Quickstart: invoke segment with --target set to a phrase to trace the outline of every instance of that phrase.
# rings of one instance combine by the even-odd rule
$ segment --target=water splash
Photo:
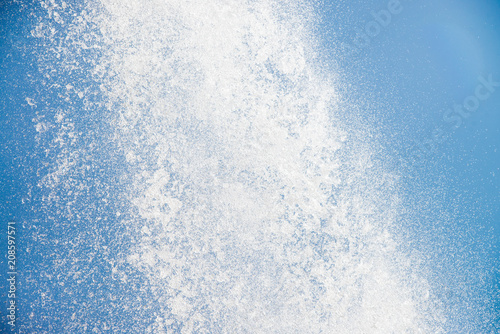
[[[73,218],[83,192],[61,199],[56,194],[63,189],[82,189],[86,166],[120,164],[111,168],[122,192],[118,195],[108,194],[104,186],[101,197],[108,201],[122,202],[115,223],[137,232],[128,248],[108,259],[112,276],[127,283],[126,274],[113,263],[128,263],[146,277],[150,291],[148,296],[157,303],[147,332],[220,333],[439,333],[445,319],[416,260],[403,253],[397,237],[400,193],[397,176],[381,167],[378,144],[370,138],[369,131],[348,128],[343,120],[350,111],[340,106],[338,88],[342,83],[332,74],[322,74],[316,59],[313,29],[314,13],[306,1],[106,1],[92,2],[77,11],[63,2],[43,2],[50,20],[40,23],[33,35],[69,44],[53,49],[64,61],[44,67],[72,74],[73,59],[85,59],[89,84],[69,77],[67,85],[59,84],[72,99],[94,91],[96,96],[71,109],[57,111],[48,123],[43,115],[35,121],[41,137],[49,128],[58,127],[56,138],[40,138],[41,146],[56,148],[51,169],[40,182],[52,194],[46,200]],[[79,109],[100,111],[98,124],[90,134],[78,133],[71,118],[78,117]],[[113,153],[94,148],[104,144],[113,146]],[[57,37],[57,24],[69,31]],[[77,50],[91,50],[83,56]],[[98,208],[88,216],[103,212]],[[96,184],[106,183],[103,177]]]

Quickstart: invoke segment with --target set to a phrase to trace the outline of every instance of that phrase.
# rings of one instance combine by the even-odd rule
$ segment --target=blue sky
[[[498,60],[500,55],[499,6],[497,1],[460,2],[401,1],[402,12],[392,17],[392,21],[377,36],[370,38],[370,44],[346,59],[341,64],[346,80],[353,86],[349,88],[370,104],[373,120],[385,130],[385,143],[392,143],[400,150],[399,155],[406,149],[415,150],[415,141],[422,142],[431,139],[436,128],[442,129],[450,137],[423,160],[435,169],[422,171],[422,176],[429,178],[429,172],[440,175],[448,180],[448,186],[476,192],[474,202],[483,195],[485,203],[493,201],[483,213],[490,213],[490,225],[498,224],[499,210],[497,205],[499,184],[498,173],[500,154],[498,150],[499,140],[499,115],[500,95],[497,89],[469,118],[463,118],[460,127],[456,130],[443,120],[444,113],[456,103],[461,104],[465,98],[473,94],[480,81],[478,77],[491,75],[494,81],[498,82],[500,67]],[[352,13],[347,16],[337,15],[333,5],[325,4],[331,11],[325,11],[323,18],[325,56],[335,58],[337,54],[328,54],[329,43],[334,43],[340,36],[347,44],[352,43],[359,28],[374,20],[370,13],[384,10],[386,2],[361,3],[351,2],[345,6]]]
[[[366,108],[373,113],[369,122],[381,130],[382,141],[406,161],[410,153],[418,149],[415,141],[424,142],[432,138],[434,129],[441,129],[450,137],[435,147],[435,151],[424,154],[419,158],[420,164],[409,174],[408,187],[417,194],[411,200],[421,211],[421,218],[414,230],[415,235],[423,236],[421,243],[435,243],[431,248],[443,247],[443,242],[432,236],[446,234],[445,250],[435,250],[435,257],[447,260],[446,252],[455,252],[459,257],[476,251],[484,270],[496,270],[500,243],[500,90],[496,90],[470,117],[462,119],[461,127],[455,130],[442,120],[444,112],[474,93],[479,83],[478,77],[491,75],[497,83],[500,78],[500,2],[494,1],[401,1],[402,10],[375,36],[370,38],[369,45],[356,48],[356,52],[339,65],[345,72],[345,79],[360,98],[366,101]],[[338,4],[326,3],[325,7],[331,9],[322,15],[325,53],[328,58],[329,44],[334,44],[339,38],[351,46],[355,45],[356,33],[374,19],[370,12],[387,10],[387,1],[352,1],[340,7],[351,12],[348,16],[337,15]],[[497,274],[483,294],[493,294],[498,287]],[[454,266],[445,260],[439,267]]]
[[[486,299],[495,300],[494,295],[498,290],[500,274],[493,276],[498,264],[500,237],[500,86],[467,118],[462,117],[460,127],[454,130],[443,118],[448,109],[472,95],[481,83],[480,76],[500,82],[500,1],[401,1],[399,6],[390,1],[372,1],[325,1],[315,6],[318,13],[319,56],[325,72],[332,71],[340,75],[342,93],[361,107],[345,117],[360,120],[367,127],[375,129],[374,135],[386,152],[384,164],[401,175],[407,194],[405,205],[413,210],[403,223],[407,230],[408,249],[428,255],[428,261],[433,265],[436,280],[450,281],[447,291],[441,291],[447,307],[455,309],[454,314],[467,313],[467,309]],[[0,102],[3,112],[0,123],[1,145],[0,212],[4,218],[24,222],[20,237],[20,270],[39,272],[38,266],[50,271],[51,260],[64,258],[65,247],[55,251],[42,242],[38,244],[31,239],[24,244],[21,237],[39,233],[38,228],[48,233],[48,238],[57,239],[59,233],[73,231],[74,235],[89,239],[102,238],[111,244],[114,235],[126,234],[116,222],[115,211],[123,211],[123,203],[108,204],[107,211],[100,211],[101,221],[89,221],[71,231],[72,219],[58,221],[55,227],[44,225],[44,219],[49,220],[50,214],[45,214],[41,199],[45,194],[34,186],[39,180],[37,172],[45,172],[44,157],[35,149],[33,118],[39,117],[24,97],[29,96],[57,110],[57,96],[43,95],[47,92],[37,88],[38,72],[28,36],[31,28],[30,4],[26,6],[10,3],[1,7],[1,73],[5,79],[0,82]],[[93,148],[92,155],[101,157],[95,169],[88,172],[89,178],[104,179],[102,183],[89,181],[85,203],[78,204],[83,216],[87,213],[86,204],[100,200],[99,194],[106,191],[119,193],[119,180],[114,180],[123,158],[110,157],[112,149],[104,147]],[[123,284],[106,282],[108,272],[103,269],[103,274],[86,277],[84,281],[89,291],[106,296],[125,293]],[[152,293],[141,285],[141,279],[136,269],[123,265],[122,270],[131,277],[130,292],[121,303],[138,306],[136,296],[148,297]],[[484,331],[495,324],[482,322],[480,313],[453,319],[449,329],[455,333],[466,333],[468,323],[477,322]],[[449,137],[431,152],[421,153],[416,142],[428,142],[437,128]],[[51,310],[43,310],[45,318],[39,322],[39,326],[56,326],[64,321],[64,315]],[[37,290],[21,291],[20,312],[43,311],[27,307],[29,299],[38,298]],[[89,124],[86,114],[77,113],[76,123],[86,131],[98,133],[100,122]],[[26,275],[23,282],[28,286],[48,287],[50,279]],[[366,34],[366,27],[373,29],[366,45],[356,46],[357,34]],[[419,152],[418,162],[408,171],[399,161],[411,162],[415,153]],[[124,236],[110,252],[118,252],[127,246],[128,239]],[[391,9],[390,22],[378,23],[372,12],[379,18]],[[98,310],[89,308],[85,314],[97,319],[100,315]],[[105,268],[104,259],[96,255],[93,265]],[[146,322],[148,305],[136,316]],[[63,298],[62,305],[71,310],[70,300]],[[87,299],[84,292],[75,299],[84,303]],[[123,325],[132,326],[138,320],[130,318]],[[109,313],[107,317],[123,322],[118,315]],[[477,288],[461,289],[466,284],[475,284]],[[100,229],[107,230],[106,236],[97,233]],[[465,290],[476,295],[459,295]],[[113,164],[102,163],[109,157]],[[54,251],[54,258],[44,255]],[[19,321],[30,322],[26,317]],[[107,299],[100,299],[103,306]],[[0,247],[5,248],[3,238]]]

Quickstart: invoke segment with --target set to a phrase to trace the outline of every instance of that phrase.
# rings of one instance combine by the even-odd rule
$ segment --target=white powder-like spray
[[[444,319],[432,298],[432,290],[411,258],[402,252],[397,240],[399,200],[398,178],[384,170],[376,158],[378,147],[363,130],[346,128],[342,119],[349,110],[340,109],[336,86],[341,84],[333,74],[324,74],[316,65],[313,33],[314,14],[307,3],[293,1],[101,0],[92,16],[82,15],[100,32],[99,57],[90,63],[89,70],[99,83],[105,110],[104,118],[117,151],[109,154],[122,157],[123,194],[108,199],[125,201],[129,212],[117,212],[119,222],[141,233],[119,256],[146,276],[152,297],[159,305],[148,333],[439,333]],[[76,139],[66,112],[60,111],[53,117],[61,135],[53,140],[62,146],[54,171],[43,178],[48,188],[69,180],[68,170],[85,163],[91,148],[70,148]],[[55,22],[62,25],[64,6],[46,3]],[[77,83],[65,87],[81,98],[84,94]],[[41,119],[35,124],[42,134],[49,125]],[[93,42],[74,36],[88,50]],[[38,35],[52,31],[40,24]],[[83,27],[82,21],[76,20],[73,27]],[[121,275],[113,266],[113,278]]]
[[[110,45],[103,59],[104,66],[114,74],[104,85],[113,104],[109,114],[116,127],[117,138],[135,175],[128,191],[133,208],[144,227],[141,243],[132,250],[129,260],[147,273],[165,310],[156,325],[159,332],[176,323],[183,333],[205,332],[250,333],[398,333],[425,330],[425,314],[421,314],[423,298],[415,299],[411,286],[405,285],[404,269],[400,267],[395,242],[391,234],[397,211],[397,186],[394,179],[373,162],[368,142],[349,137],[349,132],[341,127],[342,110],[336,110],[335,82],[324,82],[314,66],[314,55],[307,20],[312,18],[305,4],[265,1],[240,2],[236,1],[132,1],[122,2],[102,1],[107,13],[99,24]]]

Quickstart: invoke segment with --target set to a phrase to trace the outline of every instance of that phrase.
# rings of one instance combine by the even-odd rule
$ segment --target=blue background
[[[377,129],[377,136],[393,159],[391,168],[404,174],[404,183],[409,193],[406,204],[418,209],[419,214],[406,222],[409,248],[422,253],[433,250],[429,256],[436,269],[436,279],[456,280],[451,284],[456,290],[444,292],[450,307],[466,312],[474,303],[473,299],[490,301],[489,309],[500,309],[498,296],[500,280],[498,269],[500,231],[500,87],[454,132],[442,119],[443,111],[474,93],[480,74],[500,82],[500,1],[401,1],[402,12],[392,17],[391,23],[370,40],[370,44],[350,54],[339,53],[339,41],[351,45],[357,31],[374,19],[369,12],[387,9],[387,1],[349,1],[335,3],[328,1],[315,5],[320,17],[317,33],[320,37],[320,55],[324,70],[341,74],[346,95],[361,104],[361,108],[348,116],[355,120],[361,118],[367,125]],[[19,275],[19,325],[29,322],[28,313],[42,310],[27,309],[28,302],[37,298],[37,287],[45,283],[34,278],[44,266],[50,267],[51,261],[41,254],[59,253],[64,257],[64,250],[49,249],[42,242],[34,243],[30,236],[43,230],[51,238],[57,238],[67,230],[65,221],[54,227],[44,226],[44,217],[39,211],[42,195],[35,185],[38,181],[37,172],[43,171],[43,159],[35,149],[33,120],[36,111],[26,103],[25,96],[33,96],[50,103],[51,99],[37,84],[36,56],[29,37],[33,16],[28,15],[37,6],[6,1],[0,5],[0,57],[1,61],[0,106],[2,113],[0,121],[0,215],[5,223],[11,219],[18,221]],[[121,294],[132,286],[134,293],[147,295],[147,290],[141,289],[141,279],[131,268],[125,268],[136,280],[126,287],[112,284],[103,279],[109,274],[97,254],[92,265],[103,270],[86,282],[87,288],[103,295],[106,305],[106,292]],[[450,137],[408,171],[398,161],[409,161],[415,149],[414,140],[424,141],[439,127],[445,128]],[[110,217],[101,223],[91,222],[75,234],[87,233],[88,237],[95,238],[90,226],[108,231],[102,238],[118,244],[111,250],[118,252],[127,242]],[[477,318],[457,318],[452,332],[466,333],[467,322],[477,321],[484,332],[499,330],[499,316],[496,323],[483,323]],[[477,296],[461,296],[459,287],[465,279],[478,276]],[[97,185],[89,192],[88,201],[92,201],[97,192],[112,190],[112,170],[96,170],[94,175],[109,176],[108,188],[99,190]],[[37,324],[44,328],[57,327],[58,314],[47,311],[43,322]],[[137,319],[146,319],[148,306],[130,315],[130,325],[137,325]],[[115,314],[100,314],[97,306],[93,317],[120,317]],[[5,282],[5,260],[2,256],[1,282]],[[6,285],[0,283],[0,295],[4,304]],[[88,126],[88,119],[83,115],[78,124]],[[0,238],[0,249],[6,249],[5,238]],[[134,303],[125,297],[122,304]],[[78,302],[86,301],[83,292]],[[4,315],[5,307],[1,306],[0,314]]]
[[[325,63],[342,72],[349,85],[347,91],[365,103],[361,117],[379,129],[380,140],[394,156],[396,169],[402,166],[399,161],[414,162],[411,154],[419,151],[414,141],[422,142],[431,138],[434,129],[443,128],[448,136],[444,142],[436,146],[436,150],[423,155],[405,171],[407,190],[416,195],[408,200],[407,205],[417,208],[420,215],[408,223],[409,240],[414,250],[432,249],[431,257],[439,278],[451,282],[458,291],[465,272],[474,277],[488,273],[484,286],[477,278],[477,296],[454,296],[457,291],[447,292],[449,309],[458,308],[462,314],[470,313],[473,298],[491,300],[489,307],[496,311],[497,324],[484,324],[480,332],[498,332],[498,300],[500,275],[498,269],[500,230],[500,93],[498,88],[458,129],[454,130],[443,119],[443,112],[457,103],[461,104],[467,96],[473,95],[480,75],[486,78],[491,74],[496,82],[500,82],[500,1],[401,1],[402,12],[392,16],[391,24],[381,28],[378,35],[370,38],[369,45],[357,49],[339,62],[337,53],[328,51],[339,40],[352,47],[357,32],[365,28],[367,23],[374,20],[370,13],[387,9],[388,1],[352,1],[346,4],[325,3],[322,9],[322,30]],[[464,318],[457,321],[451,332],[467,332],[467,322],[473,320]],[[339,8],[352,14],[346,16],[339,14]]]

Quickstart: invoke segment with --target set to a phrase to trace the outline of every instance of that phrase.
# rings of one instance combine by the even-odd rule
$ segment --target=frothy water
[[[82,259],[90,251],[102,255],[110,278],[120,282],[119,294],[127,293],[127,274],[122,268],[129,265],[141,275],[148,290],[135,299],[135,308],[154,300],[149,324],[138,332],[173,333],[441,333],[446,319],[427,279],[425,268],[401,244],[399,219],[402,209],[399,177],[383,167],[381,149],[368,130],[345,121],[349,111],[338,92],[343,82],[332,73],[322,73],[317,58],[314,31],[315,14],[309,3],[297,1],[187,1],[101,0],[78,8],[49,0],[32,36],[44,42],[39,66],[49,82],[57,82],[62,109],[41,111],[35,122],[40,148],[47,152],[48,170],[41,177],[40,185],[46,192],[46,210],[74,221],[99,220],[111,209],[112,222],[131,234],[130,242],[118,252],[105,252],[114,246],[96,238],[73,243],[71,256]],[[117,319],[111,324],[85,322],[88,309],[80,304],[61,321],[64,329],[114,328],[114,332],[135,332]],[[110,313],[129,312],[115,295],[116,302],[105,305]],[[79,276],[57,268],[60,281],[73,281]]]

